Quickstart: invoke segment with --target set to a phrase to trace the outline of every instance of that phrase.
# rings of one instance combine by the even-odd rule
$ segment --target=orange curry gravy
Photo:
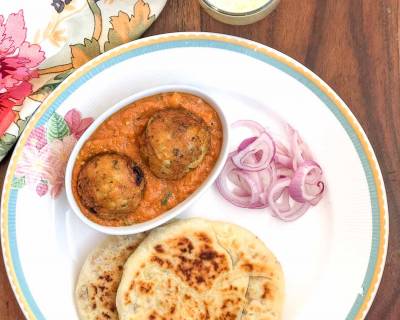
[[[199,97],[183,93],[164,93],[145,98],[128,105],[105,120],[90,137],[83,146],[78,155],[73,169],[72,186],[74,196],[82,212],[91,220],[99,224],[109,226],[118,226],[129,225],[149,220],[174,207],[193,193],[203,182],[213,169],[221,150],[223,135],[221,123],[217,113],[213,108]],[[209,128],[211,136],[211,144],[208,152],[199,166],[179,180],[165,180],[155,177],[141,158],[138,139],[143,132],[150,117],[156,112],[165,108],[175,108],[182,107],[192,112],[203,119]],[[143,170],[146,184],[143,199],[138,207],[132,212],[122,217],[117,215],[115,219],[111,220],[102,218],[89,210],[81,203],[77,188],[79,172],[85,162],[93,156],[104,152],[115,152],[127,155],[135,161]]]

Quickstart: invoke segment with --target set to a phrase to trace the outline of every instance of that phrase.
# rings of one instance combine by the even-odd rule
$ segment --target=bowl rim
[[[197,87],[186,85],[172,85],[159,86],[137,92],[119,101],[109,108],[98,117],[94,121],[87,129],[79,139],[73,149],[68,160],[65,175],[65,187],[68,204],[74,213],[84,223],[93,229],[105,234],[114,235],[129,235],[147,231],[155,228],[175,218],[184,211],[212,185],[222,170],[228,157],[229,149],[230,130],[227,118],[219,104],[208,94]],[[220,153],[216,163],[208,176],[195,191],[179,204],[156,217],[147,221],[127,226],[106,226],[96,223],[88,218],[80,209],[76,201],[72,191],[72,174],[74,165],[78,154],[85,143],[99,126],[112,115],[119,111],[129,104],[144,98],[159,94],[170,92],[178,92],[191,94],[199,97],[208,103],[217,113],[221,122],[223,135],[223,140]]]
[[[253,16],[268,10],[277,6],[280,0],[267,0],[264,4],[257,8],[252,10],[241,12],[236,12],[225,10],[220,8],[216,5],[211,3],[210,0],[202,0],[202,1],[208,8],[208,9],[212,10],[217,13],[227,16],[232,17],[244,17]]]

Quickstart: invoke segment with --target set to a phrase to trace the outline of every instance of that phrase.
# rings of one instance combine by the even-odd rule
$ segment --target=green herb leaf
[[[17,189],[19,189],[25,186],[25,177],[23,176],[21,177],[14,177],[12,183],[12,188]]]
[[[66,122],[63,117],[56,113],[53,113],[53,114],[48,121],[47,126],[47,139],[51,142],[57,139],[61,139],[70,134],[70,131],[68,126]]]
[[[163,199],[161,201],[161,205],[165,206],[166,205],[167,205],[169,200],[172,196],[173,195],[172,192],[168,191],[165,195]]]

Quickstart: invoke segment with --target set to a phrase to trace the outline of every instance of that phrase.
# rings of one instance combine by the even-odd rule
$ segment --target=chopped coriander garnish
[[[165,205],[163,206],[167,205],[169,200],[172,196],[173,195],[172,192],[168,191],[165,195],[163,199],[161,201],[161,205]]]

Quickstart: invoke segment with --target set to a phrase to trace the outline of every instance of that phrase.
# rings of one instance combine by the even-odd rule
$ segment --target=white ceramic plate
[[[384,187],[378,164],[367,138],[356,120],[344,103],[327,85],[303,66],[282,54],[259,44],[242,39],[213,34],[195,33],[155,36],[131,43],[106,53],[81,68],[57,88],[32,119],[15,149],[6,178],[3,194],[1,227],[3,252],[10,281],[25,314],[30,319],[77,319],[73,298],[74,285],[80,268],[87,254],[103,236],[83,224],[69,209],[58,171],[65,164],[69,152],[80,133],[91,120],[81,118],[96,117],[120,100],[142,90],[162,85],[175,84],[191,85],[206,91],[224,108],[231,122],[240,119],[254,119],[278,131],[276,119],[283,119],[291,123],[308,143],[325,172],[328,188],[325,198],[302,218],[292,223],[284,223],[272,217],[268,210],[255,211],[237,208],[226,202],[213,187],[182,216],[196,216],[229,221],[250,229],[270,247],[282,263],[286,279],[286,300],[283,319],[363,319],[376,293],[382,273],[386,254],[388,231],[388,215]],[[50,161],[52,170],[45,170]]]

